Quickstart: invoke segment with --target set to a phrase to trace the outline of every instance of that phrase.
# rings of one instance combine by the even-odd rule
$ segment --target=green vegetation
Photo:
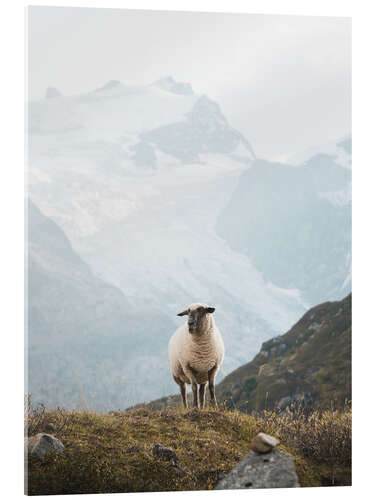
[[[43,462],[31,456],[28,465],[28,487],[30,495],[51,494],[157,491],[178,490],[203,490],[212,489],[222,473],[227,473],[248,453],[251,439],[260,431],[269,433],[281,439],[281,448],[291,453],[295,459],[297,473],[302,486],[347,485],[351,483],[351,411],[348,405],[341,411],[312,412],[309,416],[300,411],[286,413],[282,416],[274,412],[265,412],[257,418],[235,410],[203,411],[172,409],[157,411],[143,409],[105,414],[56,410],[47,412],[43,408],[35,409],[28,403],[26,407],[26,432],[30,435],[40,432],[50,432],[61,440],[65,446],[64,454],[51,453]],[[154,456],[150,448],[155,442],[171,448],[177,453],[180,470],[171,463]],[[55,428],[51,432],[51,422]]]

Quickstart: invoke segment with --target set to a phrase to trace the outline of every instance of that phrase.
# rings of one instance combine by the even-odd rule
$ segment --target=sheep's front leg
[[[209,388],[211,400],[211,406],[217,409],[218,406],[217,403],[215,392],[215,382],[216,368],[216,364],[208,373],[209,384]]]
[[[202,409],[204,408],[205,400],[205,395],[206,383],[202,384],[201,384],[199,388],[199,400],[200,408]]]
[[[194,381],[192,381],[192,385],[193,399],[193,403],[195,408],[199,409],[198,394],[198,386],[196,382]]]
[[[173,377],[175,381],[178,385],[180,389],[182,400],[184,407],[187,408],[186,388],[186,385],[184,381],[183,381],[179,378],[175,376],[173,376]]]
[[[183,404],[185,409],[189,406],[187,405],[186,392],[186,384],[183,382],[182,382],[178,385],[180,386],[180,390]]]
[[[186,366],[185,372],[189,378],[191,382],[192,389],[193,395],[193,403],[194,407],[199,409],[198,392],[198,386],[196,378],[197,372],[196,370],[189,365]]]

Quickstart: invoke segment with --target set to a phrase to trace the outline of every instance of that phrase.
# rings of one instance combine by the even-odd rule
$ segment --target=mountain
[[[146,384],[150,400],[171,390],[167,356],[168,338],[182,321],[175,315],[190,303],[200,301],[215,304],[217,320],[227,344],[233,346],[227,357],[222,377],[257,353],[262,342],[291,325],[307,309],[297,289],[284,289],[265,279],[244,253],[235,251],[216,232],[216,220],[229,201],[241,175],[255,159],[250,143],[230,125],[217,103],[207,97],[193,93],[180,93],[158,86],[133,86],[111,80],[103,86],[85,94],[48,99],[30,103],[28,117],[28,188],[30,196],[43,214],[56,223],[70,241],[73,249],[88,265],[94,275],[121,291],[135,312],[148,308],[170,318],[171,327],[165,328],[164,323],[155,321],[148,333],[150,340],[163,339],[164,351],[155,351],[155,363],[158,373],[165,373],[165,379]],[[150,374],[144,373],[146,361],[133,361],[140,382],[149,380]],[[146,400],[142,392],[134,389],[133,402]]]
[[[163,363],[159,366],[159,359],[164,352],[169,333],[174,327],[173,322],[165,315],[148,307],[138,308],[131,304],[119,289],[96,277],[89,267],[73,249],[65,234],[53,221],[42,214],[33,202],[28,201],[28,278],[27,327],[28,390],[32,395],[34,402],[42,402],[51,408],[58,405],[71,408],[77,405],[99,410],[123,407],[134,401],[134,394],[143,394],[146,399],[156,394],[150,389],[152,381],[161,385],[166,377]],[[151,380],[147,373],[151,365],[155,371]],[[149,335],[158,324],[158,335]]]
[[[336,161],[336,157],[321,153],[313,156],[300,166],[273,163],[263,160],[257,160],[242,174],[229,202],[219,215],[216,228],[219,235],[227,241],[233,249],[246,254],[266,279],[283,288],[295,288],[301,291],[304,301],[309,304],[342,298],[351,291],[351,171]],[[348,143],[342,142],[342,148]],[[341,156],[346,154],[344,148]]]
[[[300,165],[305,163],[315,156],[321,154],[323,154],[332,157],[336,163],[346,168],[351,168],[352,158],[352,139],[350,135],[340,138],[339,140],[331,141],[327,143],[315,146],[306,150],[292,155],[287,159],[287,163],[294,165]]]
[[[227,407],[235,408],[248,413],[277,408],[283,410],[288,406],[295,404],[307,407],[336,408],[351,400],[351,304],[352,298],[351,294],[341,301],[323,303],[310,309],[302,317],[288,332],[263,343],[259,353],[249,362],[241,366],[225,377],[217,386],[216,391],[218,400],[226,403]],[[152,409],[161,409],[180,404],[180,395],[162,398],[145,405],[138,405]]]
[[[201,96],[181,121],[162,126],[150,131],[141,134],[142,141],[155,146],[163,152],[179,159],[184,163],[200,163],[202,154],[209,153],[228,154],[235,160],[250,163],[256,157],[249,142],[237,131],[231,127],[222,113],[218,104],[205,96]]]

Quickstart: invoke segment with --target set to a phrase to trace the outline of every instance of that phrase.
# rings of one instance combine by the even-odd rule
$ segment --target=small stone
[[[277,446],[280,442],[279,440],[272,436],[261,432],[254,437],[252,441],[250,446],[251,450],[257,453],[266,453],[270,451]]]
[[[178,463],[178,459],[176,453],[171,449],[167,447],[165,447],[159,444],[153,444],[150,448],[153,454],[153,455],[166,461],[170,461],[176,464]]]
[[[54,450],[62,454],[64,450],[64,446],[60,440],[50,434],[42,433],[24,439],[25,450],[28,454],[36,457],[43,461],[46,454]]]
[[[50,422],[48,422],[45,427],[45,430],[51,432],[56,431],[56,425],[54,423]]]

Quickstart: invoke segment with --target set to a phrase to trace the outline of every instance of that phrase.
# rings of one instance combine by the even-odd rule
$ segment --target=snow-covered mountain
[[[94,275],[120,289],[129,305],[138,311],[147,306],[171,318],[175,326],[182,322],[175,315],[190,302],[203,301],[215,305],[217,322],[221,327],[226,345],[226,357],[221,376],[247,361],[258,351],[262,342],[287,330],[307,308],[297,287],[284,288],[256,268],[247,253],[228,244],[225,238],[217,233],[217,222],[255,158],[251,145],[241,133],[232,128],[216,103],[207,97],[195,94],[188,84],[181,84],[168,77],[149,86],[130,86],[114,80],[89,93],[76,96],[63,96],[59,93],[29,105],[28,142],[29,173],[28,177],[29,195],[45,216],[56,222],[71,241],[73,249],[90,267]],[[141,374],[146,358],[154,354],[153,348],[141,338],[145,357],[138,368]],[[164,335],[164,325],[155,323],[149,333],[150,337]],[[163,396],[163,389],[159,383],[148,392],[148,398]],[[160,363],[168,370],[166,349],[158,354]],[[233,222],[241,231],[243,220],[240,212]],[[145,398],[135,393],[131,404]]]

